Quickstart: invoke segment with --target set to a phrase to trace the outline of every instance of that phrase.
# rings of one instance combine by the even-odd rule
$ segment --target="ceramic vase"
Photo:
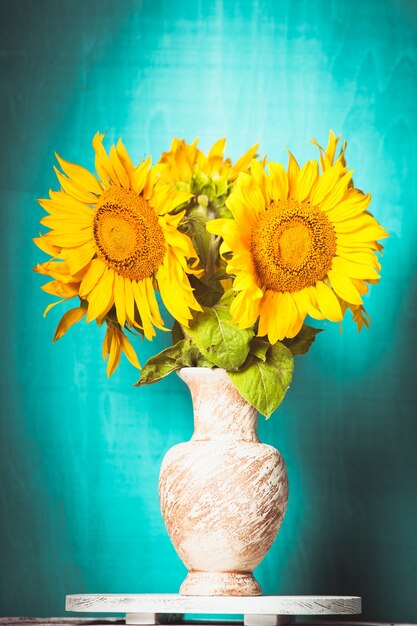
[[[180,589],[182,595],[260,595],[262,591],[252,572],[263,559],[274,541],[284,516],[288,499],[288,480],[284,461],[277,449],[259,442],[257,431],[258,412],[242,398],[229,379],[224,369],[184,368],[179,371],[180,378],[188,385],[192,397],[194,413],[194,432],[191,440],[174,446],[165,455],[160,472],[159,493],[162,515],[171,540],[179,556],[189,571]]]

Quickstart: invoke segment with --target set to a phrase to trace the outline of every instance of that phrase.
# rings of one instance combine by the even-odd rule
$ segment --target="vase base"
[[[254,577],[252,572],[240,572],[236,571],[228,572],[211,572],[191,570],[182,584],[180,588],[180,594],[188,596],[255,596],[262,595],[261,587]]]

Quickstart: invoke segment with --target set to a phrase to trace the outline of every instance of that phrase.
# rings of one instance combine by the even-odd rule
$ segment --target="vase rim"
[[[204,367],[182,367],[176,371],[177,375],[183,380],[187,378],[196,378],[209,377],[214,379],[219,377],[223,378],[225,377],[230,380],[227,375],[227,371],[223,368],[216,367],[212,368]]]
[[[200,370],[198,371],[204,370],[212,372],[215,370],[218,371],[222,371],[226,372],[227,371],[223,368],[222,368],[215,366],[212,368],[199,366],[195,366],[189,367],[188,365],[177,370],[177,372],[181,372],[183,370]]]

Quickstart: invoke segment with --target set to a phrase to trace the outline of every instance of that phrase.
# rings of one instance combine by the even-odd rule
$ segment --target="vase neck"
[[[178,373],[180,377],[189,387],[192,397],[194,413],[194,432],[192,440],[203,440],[226,439],[250,442],[259,442],[257,431],[258,414],[255,408],[243,399],[230,380],[225,370],[221,369],[197,368],[183,368]]]

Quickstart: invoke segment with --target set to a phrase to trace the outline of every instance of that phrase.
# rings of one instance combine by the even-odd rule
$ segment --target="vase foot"
[[[191,570],[182,584],[180,588],[180,595],[197,596],[215,596],[219,595],[238,596],[253,596],[262,595],[261,587],[254,577],[252,572],[240,572],[236,571],[228,572],[211,572]]]

